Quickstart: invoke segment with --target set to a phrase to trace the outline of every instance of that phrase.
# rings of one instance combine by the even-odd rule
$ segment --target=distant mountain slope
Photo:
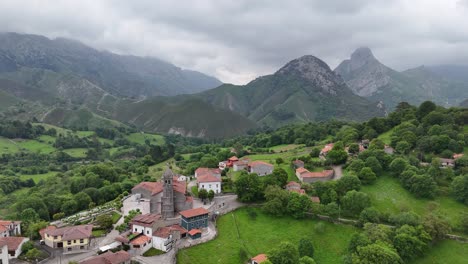
[[[434,65],[426,67],[429,69],[429,70],[445,78],[459,81],[468,83],[468,65]]]
[[[468,99],[465,99],[465,100],[461,102],[459,106],[461,107],[468,108]]]
[[[405,101],[414,104],[419,104],[427,100],[431,100],[441,105],[456,105],[464,98],[468,95],[468,86],[460,81],[450,80],[443,77],[429,70],[424,67],[420,67],[402,72],[398,72],[386,66],[378,61],[374,56],[369,48],[359,48],[352,54],[350,59],[343,61],[335,70],[345,81],[356,94],[366,97],[373,101],[381,101],[391,109],[396,106],[399,102]]]
[[[249,129],[254,128],[255,124],[248,119],[236,113],[230,111],[217,108],[199,99],[192,96],[179,96],[175,97],[156,97],[142,101],[136,102],[123,102],[117,109],[113,116],[117,120],[134,125],[146,131],[153,132],[176,134],[193,137],[214,138],[223,138],[230,137],[244,133]]]
[[[73,40],[60,38],[52,40],[42,36],[34,35],[25,35],[14,33],[0,33],[0,72],[13,72],[28,68],[46,70],[60,74],[67,74],[72,73],[76,76],[85,79],[102,88],[108,93],[118,96],[134,97],[139,98],[160,95],[172,95],[194,93],[218,86],[222,83],[215,78],[193,71],[183,70],[169,63],[155,58],[117,55],[106,51],[99,51]]]
[[[354,120],[363,120],[383,114],[383,110],[365,99],[353,94],[341,78],[331,71],[327,64],[313,56],[304,56],[288,63],[274,74],[261,77],[244,86],[226,85],[198,94],[200,98],[212,104],[241,114],[258,123],[264,124],[275,127],[294,122],[304,122],[326,120],[332,118]]]

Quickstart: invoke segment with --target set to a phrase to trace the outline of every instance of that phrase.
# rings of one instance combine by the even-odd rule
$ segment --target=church
[[[176,213],[185,210],[192,209],[193,203],[193,198],[187,195],[186,181],[178,181],[178,178],[168,167],[163,175],[162,180],[157,182],[142,182],[132,188],[132,194],[123,201],[123,212],[126,216],[130,210],[139,209],[142,214],[152,213],[153,214],[161,214],[164,219],[170,218],[174,217]]]

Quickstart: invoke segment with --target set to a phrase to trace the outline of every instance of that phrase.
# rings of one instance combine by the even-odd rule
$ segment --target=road
[[[337,165],[339,166],[332,166],[332,167],[334,171],[334,178],[332,179],[336,180],[340,179],[343,176],[342,165]]]

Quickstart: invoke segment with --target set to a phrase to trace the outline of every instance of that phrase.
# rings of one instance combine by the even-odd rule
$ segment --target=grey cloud
[[[349,0],[345,1],[301,0],[282,1],[250,0],[226,1],[204,0],[182,1],[159,1],[147,0],[139,1],[113,0],[91,1],[12,1],[7,0],[0,3],[0,31],[14,31],[75,38],[100,49],[107,49],[115,52],[158,57],[169,61],[179,66],[212,74],[226,82],[244,83],[260,75],[271,73],[290,60],[305,54],[311,54],[321,58],[334,67],[342,60],[347,58],[354,49],[360,46],[369,46],[381,61],[398,70],[423,64],[446,63],[467,63],[468,28],[460,26],[468,24],[467,9],[459,6],[467,6],[468,1],[406,0]]]

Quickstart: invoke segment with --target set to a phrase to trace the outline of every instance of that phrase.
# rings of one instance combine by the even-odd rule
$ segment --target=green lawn
[[[100,237],[106,235],[107,231],[106,233],[106,230],[96,229],[98,230],[92,230],[92,235],[95,237]]]
[[[289,151],[295,149],[301,148],[305,146],[302,143],[301,145],[295,144],[284,144],[282,145],[278,145],[270,148],[270,150],[273,150],[275,152],[280,152]]]
[[[111,216],[112,218],[113,224],[117,223],[118,221],[122,216],[122,215],[116,212],[112,212]]]
[[[87,148],[74,148],[70,149],[66,149],[62,151],[73,157],[78,158],[82,158],[86,157]]]
[[[368,193],[371,197],[373,206],[382,212],[386,212],[392,214],[400,212],[402,210],[412,210],[419,214],[423,215],[428,212],[428,203],[434,201],[438,203],[440,212],[447,217],[450,222],[453,226],[457,224],[459,213],[465,210],[468,210],[468,207],[454,200],[453,198],[444,196],[438,197],[433,200],[425,199],[418,199],[408,191],[402,187],[399,181],[391,176],[386,175],[381,177],[372,185],[363,186],[361,191]]]
[[[58,173],[56,172],[49,172],[44,174],[28,175],[21,175],[20,178],[22,180],[33,179],[35,183],[37,183],[41,180],[44,180],[48,178],[53,177]]]
[[[177,263],[183,264],[188,263],[192,264],[219,263],[233,264],[244,263],[240,260],[239,253],[240,248],[244,245],[250,257],[254,256],[261,253],[267,253],[275,246],[284,241],[289,241],[297,245],[300,238],[307,237],[311,238],[314,244],[315,252],[314,258],[316,262],[321,264],[342,262],[342,256],[346,251],[351,236],[357,229],[350,226],[336,225],[326,222],[321,222],[324,226],[323,232],[318,233],[313,229],[320,221],[307,219],[303,220],[298,220],[288,217],[275,217],[263,214],[259,209],[256,209],[258,215],[255,221],[249,218],[246,207],[225,215],[218,220],[219,234],[217,238],[209,242],[186,249],[180,250],[177,256]],[[236,227],[236,222],[239,230],[240,238],[238,235]],[[206,253],[211,251],[211,255]]]
[[[164,137],[160,135],[143,133],[133,133],[129,135],[126,138],[132,142],[140,144],[145,144],[145,140],[148,139],[151,143],[160,145],[164,144]]]
[[[443,264],[447,263],[452,264],[463,264],[467,263],[468,259],[468,244],[465,244],[450,240],[446,240],[441,242],[434,247],[429,249],[427,255],[422,258],[416,260],[411,263],[416,264]]]
[[[146,251],[143,255],[144,257],[148,257],[160,255],[166,253],[162,251],[154,248],[150,248],[150,249]]]
[[[18,152],[20,149],[18,145],[13,141],[9,139],[2,137],[0,137],[0,154],[4,154]]]
[[[56,151],[56,148],[49,144],[40,142],[36,140],[21,140],[16,142],[21,149],[29,150],[28,151],[41,153],[48,154]]]
[[[378,136],[378,139],[382,140],[385,144],[390,144],[391,142],[391,137],[393,133],[393,129],[391,130],[390,130]]]

